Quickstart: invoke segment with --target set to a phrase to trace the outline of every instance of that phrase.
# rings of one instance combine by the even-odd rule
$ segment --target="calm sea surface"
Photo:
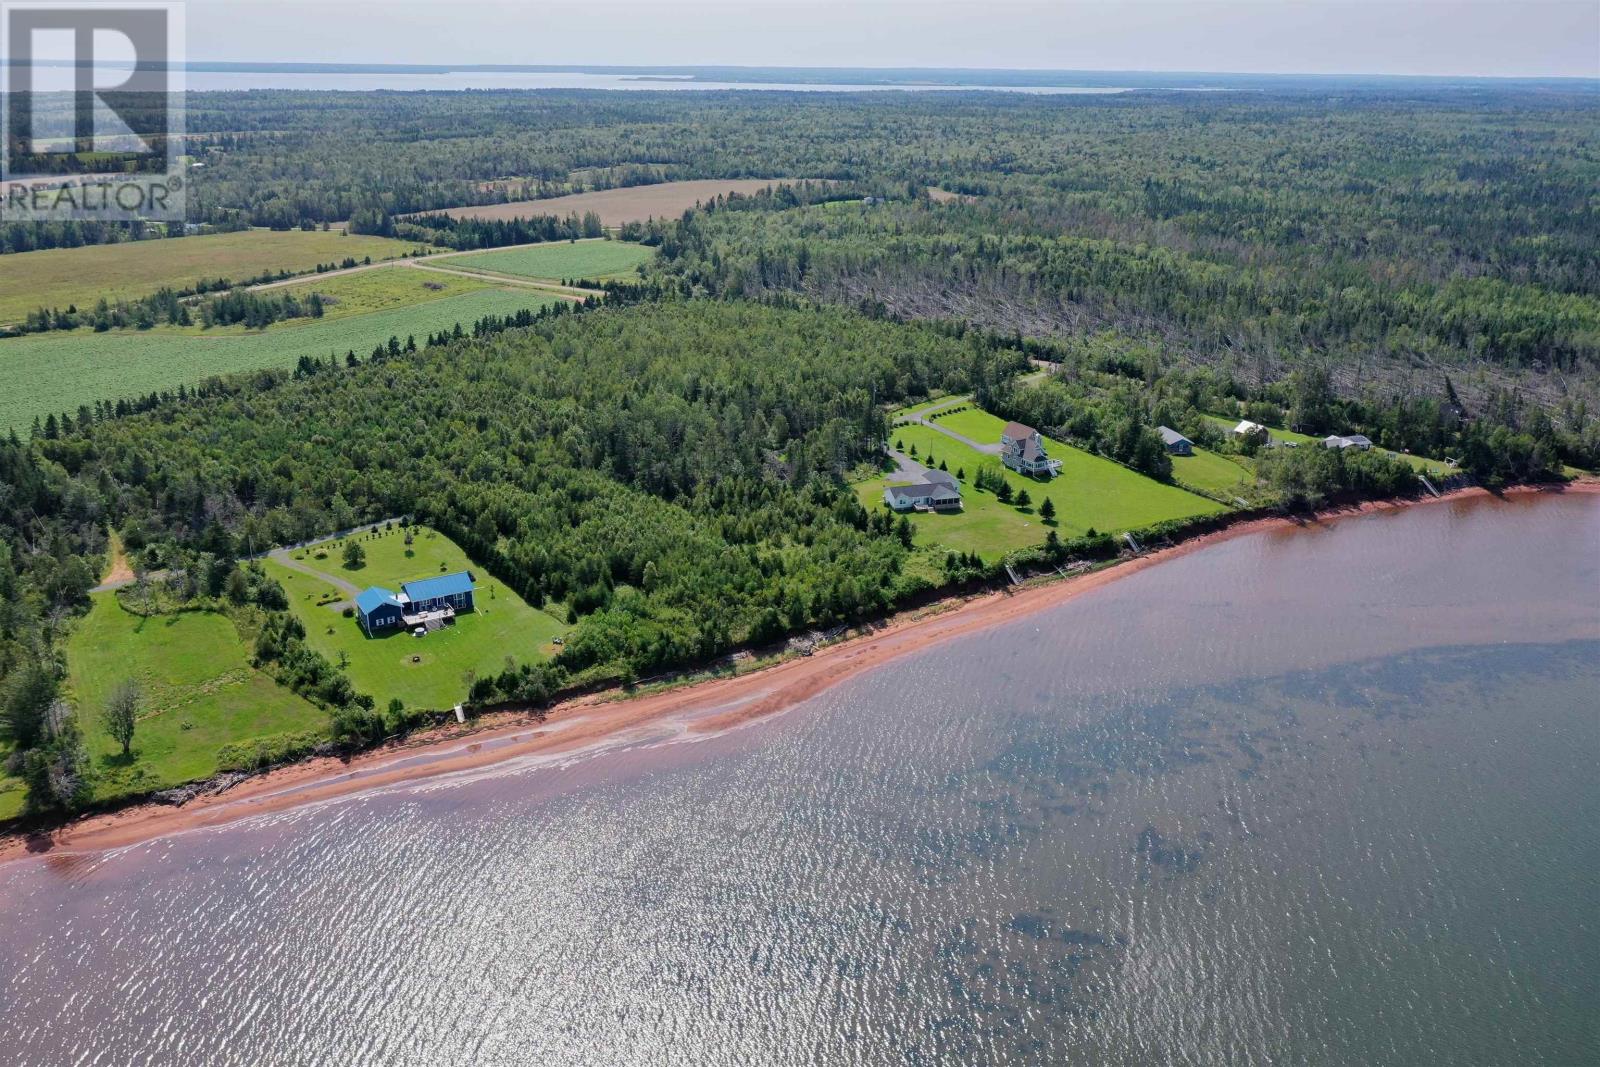
[[[1600,497],[1458,502],[1231,541],[1129,577],[1046,613],[893,663],[771,720],[702,741],[659,739],[553,764],[512,766],[152,843],[106,857],[50,857],[0,869],[0,1062],[8,1064],[1308,1064],[1595,1065],[1600,1047]]]

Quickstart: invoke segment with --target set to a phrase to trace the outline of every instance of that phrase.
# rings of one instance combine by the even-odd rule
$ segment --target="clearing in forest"
[[[494,219],[499,220],[547,216],[564,217],[596,212],[606,227],[618,227],[629,222],[641,222],[651,218],[673,218],[703,202],[732,193],[750,195],[779,183],[785,179],[709,179],[672,182],[606,190],[544,199],[448,209],[441,213],[457,218]]]
[[[343,565],[344,540],[328,541],[268,557],[265,567],[287,592],[290,609],[304,624],[310,646],[343,668],[357,690],[375,697],[380,710],[397,697],[410,709],[445,710],[466,699],[472,678],[500,674],[508,660],[520,665],[549,658],[553,640],[568,628],[550,613],[534,609],[502,583],[474,565],[454,542],[436,531],[421,526],[397,527],[351,535],[366,555],[365,565],[354,570]],[[461,615],[453,625],[419,639],[403,631],[368,639],[356,618],[343,614],[351,596],[338,583],[361,589],[374,585],[397,591],[403,582],[466,570],[474,574],[476,611]],[[326,577],[319,578],[294,567],[311,569]]]
[[[249,646],[230,619],[220,613],[197,611],[142,617],[124,609],[113,592],[93,594],[90,614],[77,622],[67,645],[68,688],[93,768],[93,798],[97,803],[209,777],[219,772],[219,756],[224,746],[281,736],[326,732],[328,714],[251,666]],[[98,721],[114,689],[131,679],[139,684],[142,704],[128,760]],[[20,781],[0,775],[0,821],[20,814],[24,794]]]

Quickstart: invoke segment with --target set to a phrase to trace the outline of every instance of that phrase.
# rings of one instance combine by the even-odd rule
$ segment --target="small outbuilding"
[[[1190,440],[1177,431],[1162,425],[1157,429],[1169,453],[1181,456],[1192,456],[1194,446]]]

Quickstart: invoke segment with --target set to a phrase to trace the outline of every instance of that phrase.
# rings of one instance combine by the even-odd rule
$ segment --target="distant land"
[[[1293,89],[1347,87],[1437,87],[1531,85],[1547,84],[1568,89],[1587,86],[1600,94],[1600,79],[1576,77],[1485,77],[1420,75],[1249,73],[1176,71],[862,67],[658,66],[590,64],[410,64],[221,61],[204,60],[185,64],[187,72],[226,74],[308,74],[435,75],[487,73],[520,74],[569,74],[741,84],[840,85],[915,88],[919,87],[1024,88],[1069,87],[1135,89]],[[65,62],[40,65],[65,66]]]

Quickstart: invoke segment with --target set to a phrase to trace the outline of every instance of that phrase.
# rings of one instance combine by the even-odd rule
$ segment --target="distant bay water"
[[[400,91],[588,89],[631,91],[704,91],[727,90],[813,92],[998,91],[1042,95],[1079,94],[1114,94],[1130,91],[1124,87],[1064,86],[999,86],[976,84],[910,84],[734,81],[704,80],[676,75],[646,75],[561,72],[470,71],[412,72],[368,72],[192,71],[186,75],[189,91],[297,90]]]
[[[1139,572],[1045,612],[903,658],[757,724],[694,741],[673,723],[593,753],[412,785],[91,857],[49,856],[0,869],[0,1064],[594,1064],[1579,1065],[1600,1059],[1600,496],[1460,500],[1232,540]]]

